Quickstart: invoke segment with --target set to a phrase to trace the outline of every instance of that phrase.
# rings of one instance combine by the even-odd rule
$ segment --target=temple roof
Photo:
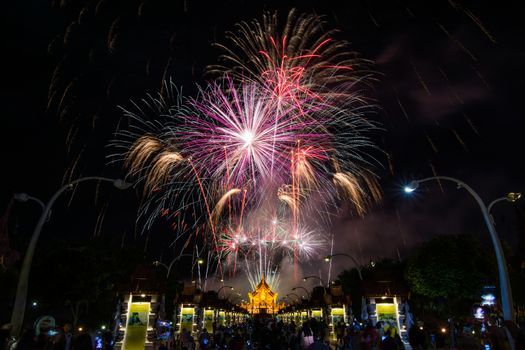
[[[274,296],[275,294],[276,293],[272,291],[270,287],[267,283],[266,284],[265,278],[263,273],[261,280],[257,286],[254,292],[250,293],[252,296],[256,296],[257,295],[262,291],[264,291],[271,296]]]

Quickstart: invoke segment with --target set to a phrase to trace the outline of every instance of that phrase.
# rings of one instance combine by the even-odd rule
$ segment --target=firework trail
[[[291,10],[284,25],[279,25],[277,13],[265,13],[261,22],[256,20],[238,23],[236,32],[229,32],[227,36],[232,46],[216,44],[224,53],[221,57],[222,64],[208,67],[209,74],[221,76],[226,73],[239,81],[255,80],[267,88],[281,105],[295,104],[298,109],[304,104],[303,96],[307,96],[313,101],[334,101],[334,106],[343,100],[363,101],[355,86],[369,81],[372,75],[369,69],[370,62],[360,58],[355,52],[350,51],[348,42],[332,38],[338,33],[334,30],[323,31],[324,20],[320,17],[312,14],[299,14]]]
[[[134,110],[123,110],[131,124],[119,132],[113,145],[118,151],[113,154],[114,160],[122,162],[130,178],[138,182],[144,190],[144,201],[141,211],[148,229],[157,217],[164,216],[176,220],[177,239],[187,232],[194,233],[194,242],[203,242],[216,258],[214,262],[222,277],[225,270],[235,274],[239,260],[253,287],[262,275],[267,276],[270,285],[277,288],[279,279],[278,267],[281,260],[290,258],[297,263],[322,253],[327,246],[326,224],[330,220],[325,213],[336,213],[343,202],[350,204],[357,215],[364,215],[368,206],[379,199],[381,194],[374,175],[370,169],[377,161],[368,151],[376,148],[368,135],[379,127],[367,116],[372,109],[359,90],[360,84],[367,81],[368,71],[359,71],[366,63],[347,50],[347,43],[331,39],[332,31],[322,33],[320,17],[310,15],[298,15],[291,11],[282,32],[278,31],[277,16],[264,15],[263,22],[240,23],[238,35],[231,34],[234,47],[221,46],[228,54],[222,57],[233,66],[217,66],[209,71],[222,74],[219,78],[199,88],[197,97],[183,98],[171,83],[166,83],[162,93],[134,105]],[[150,120],[142,117],[155,110],[159,118]]]

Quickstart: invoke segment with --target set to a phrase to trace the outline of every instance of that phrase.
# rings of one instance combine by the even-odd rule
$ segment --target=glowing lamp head
[[[404,187],[403,189],[405,193],[409,194],[415,191],[417,188],[419,184],[418,181],[414,180],[405,186]]]
[[[405,193],[412,193],[415,189],[408,186],[405,186],[404,189]]]
[[[197,261],[199,265],[200,265],[204,264],[204,260],[202,259],[198,259]]]
[[[507,200],[510,202],[515,202],[521,198],[521,193],[517,192],[511,192],[507,194]]]
[[[326,256],[324,259],[325,262],[330,262],[331,260],[331,256]]]

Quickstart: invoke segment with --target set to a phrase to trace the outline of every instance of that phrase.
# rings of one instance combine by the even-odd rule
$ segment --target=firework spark
[[[239,32],[230,36],[234,44],[223,58],[231,64],[230,68],[217,66],[210,71],[227,74],[199,89],[199,94],[192,98],[182,98],[171,85],[165,84],[164,95],[143,102],[148,109],[158,111],[159,121],[141,120],[142,108],[135,104],[138,113],[125,112],[136,125],[120,133],[114,145],[125,151],[115,155],[123,160],[129,176],[143,184],[145,197],[142,213],[151,212],[150,226],[156,216],[175,217],[180,221],[174,227],[180,231],[208,232],[213,239],[205,239],[210,252],[215,252],[217,268],[237,270],[237,261],[242,261],[249,280],[255,284],[264,273],[274,285],[279,283],[277,267],[281,259],[306,260],[323,253],[326,242],[321,218],[328,212],[337,212],[340,201],[348,201],[359,215],[363,215],[368,205],[381,196],[373,176],[368,169],[375,160],[367,151],[375,147],[368,135],[378,127],[366,117],[370,107],[357,87],[367,76],[364,62],[348,51],[348,43],[332,39],[333,31],[322,33],[320,17],[310,15],[297,16],[292,10],[281,33],[275,16],[265,15],[262,24],[256,21],[239,25]],[[194,224],[188,226],[188,215]],[[176,215],[169,214],[172,207]]]

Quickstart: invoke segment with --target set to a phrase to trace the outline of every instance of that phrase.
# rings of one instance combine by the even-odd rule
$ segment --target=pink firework
[[[348,42],[334,39],[337,34],[335,30],[323,31],[325,23],[321,17],[313,14],[298,14],[294,9],[289,12],[285,24],[279,23],[277,13],[265,13],[261,21],[241,22],[236,27],[236,31],[227,34],[230,45],[216,44],[224,53],[221,57],[223,64],[210,66],[208,69],[210,74],[229,74],[239,81],[255,80],[267,87],[278,101],[284,105],[294,104],[300,109],[303,105],[299,102],[304,95],[314,101],[325,103],[351,99],[358,101],[361,97],[356,90],[356,85],[366,81],[370,73],[367,68],[368,62],[358,57],[356,53],[349,51]]]
[[[300,143],[303,148],[309,147],[319,153],[323,153],[324,145],[330,143],[331,136],[323,126],[323,117],[315,118],[304,118],[304,113],[315,113],[314,109],[302,110],[301,115],[294,107],[278,108],[276,100],[268,96],[268,91],[256,83],[247,83],[237,86],[229,79],[223,79],[225,86],[214,83],[206,90],[202,90],[200,98],[191,100],[192,109],[184,117],[184,125],[180,130],[178,138],[181,144],[181,154],[186,158],[190,158],[204,178],[218,179],[235,186],[242,187],[248,184],[264,184],[271,180],[279,183],[289,178],[291,165],[290,158]]]

